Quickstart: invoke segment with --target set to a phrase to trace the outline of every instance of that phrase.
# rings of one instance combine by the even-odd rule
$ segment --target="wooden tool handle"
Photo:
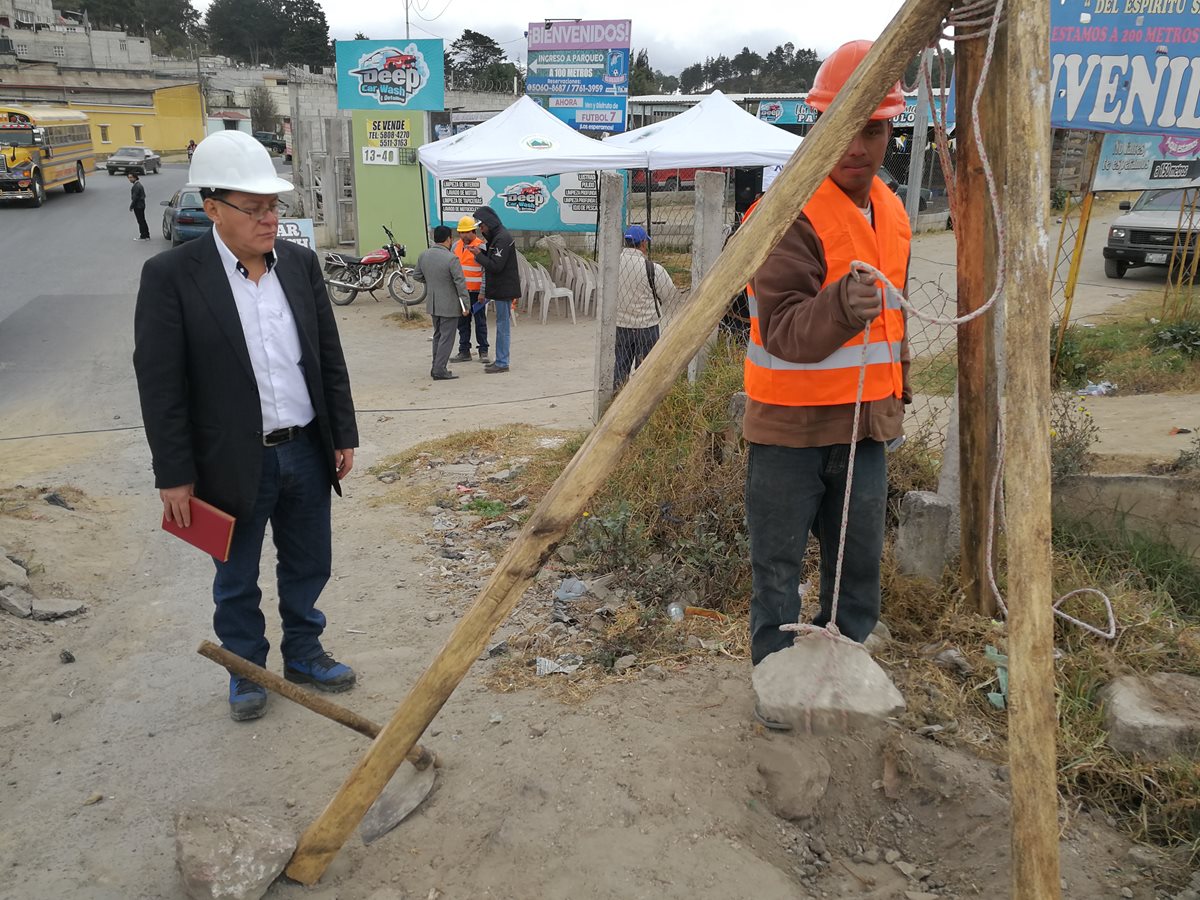
[[[306,708],[372,739],[378,735],[380,726],[350,710],[320,695],[304,690],[272,672],[248,661],[204,639],[200,644],[197,653],[219,664],[236,676],[247,678],[267,689]],[[423,770],[434,762],[434,754],[418,744],[406,756],[416,769]]]

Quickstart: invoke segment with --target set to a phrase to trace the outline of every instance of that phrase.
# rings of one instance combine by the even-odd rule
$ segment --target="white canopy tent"
[[[714,92],[688,110],[667,120],[614,136],[605,141],[605,147],[640,151],[646,159],[640,166],[654,170],[702,166],[743,167],[783,165],[800,145],[802,138],[761,120],[747,112],[719,91]]]
[[[418,149],[418,159],[434,179],[550,175],[601,170],[615,170],[647,167],[646,154],[638,150],[614,146],[611,140],[600,142],[582,135],[544,109],[528,96],[523,96],[505,110],[485,122],[451,138],[427,144]]]

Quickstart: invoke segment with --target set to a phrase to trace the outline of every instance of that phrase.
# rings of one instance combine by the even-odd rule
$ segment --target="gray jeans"
[[[448,363],[457,333],[459,316],[452,317],[433,315],[434,332],[432,350],[433,357],[432,361],[431,376],[446,374],[448,370]]]
[[[795,634],[778,630],[780,625],[798,621],[801,608],[798,590],[809,532],[817,536],[820,546],[820,610],[813,623],[823,627],[830,619],[839,534],[847,478],[848,444],[811,448],[791,448],[750,443],[746,490],[746,508],[753,582],[750,619],[752,663],[756,664],[771,653],[791,646]],[[837,620],[840,633],[855,641],[864,642],[878,622],[880,606],[880,573],[887,495],[886,455],[883,443],[864,439],[857,446]]]

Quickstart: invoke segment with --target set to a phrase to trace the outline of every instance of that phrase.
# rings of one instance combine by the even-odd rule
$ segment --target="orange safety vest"
[[[893,285],[904,285],[912,234],[904,206],[879,178],[875,179],[870,192],[875,227],[831,179],[826,179],[803,210],[822,242],[827,269],[823,288],[848,275],[853,259],[869,263],[884,273]],[[748,292],[750,315],[750,335],[744,367],[744,383],[747,396],[759,402],[782,406],[823,406],[855,403],[863,354],[863,333],[859,333],[824,360],[814,363],[795,363],[771,355],[763,345],[755,296],[752,287]],[[903,376],[900,358],[905,324],[899,297],[885,289],[884,310],[871,324],[862,397],[864,402],[882,399],[890,395],[902,398]]]
[[[471,252],[470,248],[481,245],[483,241],[476,237],[469,245],[461,238],[454,243],[452,250],[459,259],[463,269],[468,292],[476,292],[482,290],[483,278],[483,272],[482,267]]]

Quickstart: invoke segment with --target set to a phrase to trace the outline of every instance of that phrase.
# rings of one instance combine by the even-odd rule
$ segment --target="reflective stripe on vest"
[[[875,228],[859,209],[828,177],[804,209],[822,244],[827,269],[823,289],[848,274],[852,260],[859,259],[880,269],[893,284],[905,284],[911,232],[904,208],[882,181],[876,177],[870,192]],[[859,372],[863,359],[863,332],[858,333],[825,359],[815,363],[793,363],[770,354],[763,344],[755,292],[748,289],[750,326],[744,370],[746,394],[755,401],[782,406],[814,406],[854,404],[858,393]],[[904,331],[904,317],[899,295],[885,290],[883,311],[871,324],[862,395],[864,402],[903,395],[903,375],[900,356]]]
[[[454,244],[452,249],[461,262],[468,291],[478,291],[482,289],[483,277],[483,271],[481,266],[462,239],[458,239]],[[477,239],[470,246],[477,246],[483,243]]]

